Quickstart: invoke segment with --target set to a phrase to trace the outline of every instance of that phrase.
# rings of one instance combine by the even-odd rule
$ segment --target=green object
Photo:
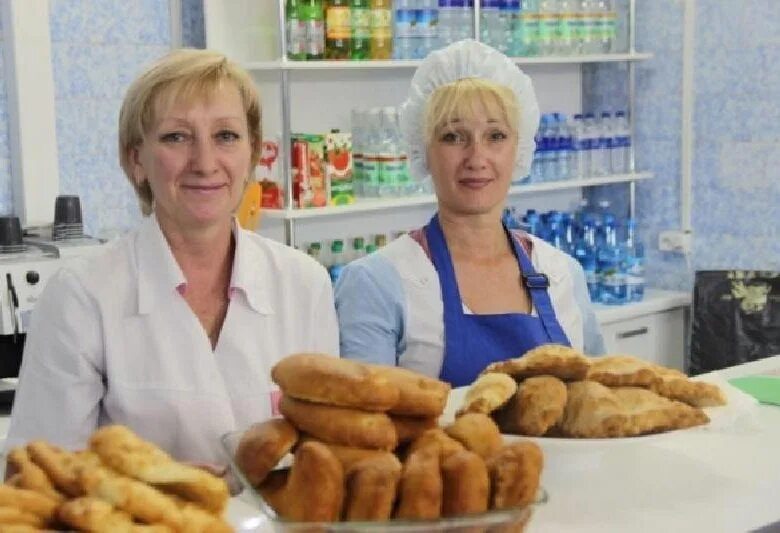
[[[762,403],[776,405],[780,405],[780,377],[766,376],[757,375],[753,376],[734,378],[728,381],[730,384],[749,394]]]

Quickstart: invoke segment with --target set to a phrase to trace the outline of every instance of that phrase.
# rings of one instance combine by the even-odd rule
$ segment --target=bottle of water
[[[353,190],[356,197],[363,197],[363,164],[365,137],[366,135],[364,125],[364,111],[359,108],[353,108],[350,114],[350,118],[352,138],[352,155],[353,167],[352,171],[353,177]]]
[[[601,159],[603,163],[603,170],[605,175],[613,174],[611,156],[614,143],[614,122],[610,113],[608,112],[601,112],[599,145],[602,152],[601,155]]]
[[[481,12],[480,25],[481,41],[488,45],[500,50],[506,30],[502,16],[501,7],[505,0],[481,0]]]
[[[573,153],[572,176],[577,179],[585,178],[589,175],[590,163],[590,153],[589,140],[585,135],[585,126],[582,114],[575,114],[572,126],[573,148]]]
[[[573,255],[581,265],[585,274],[588,291],[592,302],[596,302],[600,301],[599,288],[599,281],[597,259],[597,245],[595,217],[590,213],[585,213],[582,218],[582,230],[580,238],[576,242]]]
[[[643,300],[645,280],[645,261],[644,246],[637,233],[636,221],[630,217],[626,222],[625,259],[626,281],[626,300],[632,302]]]
[[[544,160],[545,156],[544,152],[546,148],[545,141],[542,136],[543,125],[544,119],[544,114],[540,118],[540,124],[537,130],[534,138],[535,142],[535,149],[532,162],[530,177],[530,182],[538,182],[543,181],[544,177],[543,172]]]
[[[557,38],[559,16],[557,0],[539,0],[538,7],[539,28],[538,47],[539,55],[546,56],[555,55],[557,47]]]
[[[563,222],[563,217],[561,212],[553,210],[548,213],[548,225],[549,229],[548,234],[549,243],[557,249],[565,252],[567,251],[564,237]]]
[[[380,179],[378,193],[379,197],[392,197],[408,193],[409,178],[408,170],[405,166],[405,161],[402,157],[396,107],[384,107],[382,111],[381,120]]]
[[[558,0],[558,9],[557,46],[557,53],[560,55],[570,55],[576,52],[575,33],[577,21],[575,5],[579,0]]]
[[[604,242],[600,247],[598,253],[598,263],[600,283],[600,301],[605,304],[612,305],[618,305],[626,302],[626,277],[624,255],[624,250],[618,241],[615,217],[609,214],[604,216]]]
[[[593,40],[597,53],[609,53],[613,52],[616,33],[616,14],[614,10],[612,0],[596,0],[594,12],[594,27],[595,37]]]
[[[349,261],[353,261],[359,259],[365,255],[365,243],[363,237],[357,237],[353,239],[352,244],[353,244],[351,254]]]
[[[595,162],[599,139],[598,127],[594,115],[591,113],[586,113],[583,118],[583,127],[584,145],[587,150],[587,154],[585,158],[587,161],[587,166],[585,170],[585,176],[589,177],[596,175],[595,170],[597,162]]]
[[[343,241],[339,239],[332,241],[331,246],[330,264],[328,268],[331,280],[335,285],[346,263],[344,256]]]
[[[517,57],[521,55],[523,43],[522,29],[523,30],[521,14],[521,0],[507,0],[507,14],[508,18],[507,31],[507,54],[513,57]]]
[[[522,29],[521,43],[516,55],[528,57],[538,55],[539,25],[538,0],[522,0],[521,5],[520,21]]]
[[[573,216],[567,212],[563,212],[561,224],[564,244],[564,249],[568,254],[573,256],[577,238],[577,230]]]
[[[565,114],[561,113],[556,113],[557,119],[558,151],[556,159],[557,170],[556,173],[556,178],[560,180],[570,179],[572,175],[573,145],[573,134]]]
[[[541,237],[541,220],[539,215],[534,209],[528,209],[524,218],[525,228],[526,232],[537,237]]]
[[[395,4],[393,54],[393,59],[414,59],[418,48],[417,15],[416,0],[396,0]]]
[[[416,18],[417,31],[419,39],[415,59],[424,59],[429,53],[437,48],[439,43],[438,28],[438,0],[418,0],[418,8]]]
[[[498,36],[498,50],[507,55],[511,55],[513,46],[512,40],[513,34],[512,30],[513,14],[519,11],[519,0],[502,0],[499,9],[499,13],[501,25],[500,30],[502,35]]]
[[[579,3],[578,38],[578,50],[580,54],[592,54],[596,52],[596,46],[595,42],[597,17],[595,12],[596,8],[596,0],[580,0]]]
[[[539,142],[537,147],[538,151],[539,165],[540,174],[539,181],[550,181],[554,179],[556,167],[555,164],[555,152],[557,149],[557,136],[554,128],[552,115],[544,113],[541,117],[541,123],[539,131]]]
[[[457,41],[471,37],[473,29],[473,0],[438,0],[438,9],[439,7],[438,20],[439,46],[443,47]]]
[[[624,111],[619,111],[615,113],[613,136],[613,141],[611,153],[612,168],[612,172],[618,174],[625,174],[631,172],[630,154],[631,146],[631,132],[629,122]]]
[[[607,174],[607,165],[606,158],[610,156],[607,147],[607,140],[602,121],[597,121],[592,114],[587,114],[585,119],[586,123],[586,135],[590,143],[591,163],[590,172],[590,176],[602,176]]]
[[[371,108],[364,116],[364,134],[362,180],[362,191],[364,196],[369,197],[374,197],[378,196],[381,173],[380,164],[380,153],[381,147],[379,125],[380,127],[381,108]]]

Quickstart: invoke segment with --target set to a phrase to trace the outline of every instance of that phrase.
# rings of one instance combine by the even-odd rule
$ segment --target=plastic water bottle
[[[595,175],[594,171],[595,167],[594,157],[597,150],[599,133],[597,124],[592,113],[586,113],[583,118],[583,141],[584,145],[587,150],[587,154],[585,158],[587,161],[587,166],[585,170],[585,176],[589,177]]]
[[[381,108],[371,108],[364,116],[364,142],[363,146],[362,189],[363,195],[367,197],[376,197],[378,194],[381,172],[380,165],[380,153],[379,126],[381,115]]]
[[[637,233],[637,225],[635,219],[629,218],[626,222],[625,259],[626,281],[626,300],[634,302],[643,300],[645,281],[645,261],[644,246]]]
[[[395,0],[393,55],[393,59],[415,59],[418,47],[417,17],[416,0]]]
[[[582,230],[580,238],[576,241],[573,254],[583,268],[585,274],[588,291],[592,302],[596,302],[600,301],[599,290],[599,283],[597,259],[597,249],[596,228],[595,219],[593,215],[589,213],[585,213],[582,218]]]
[[[516,50],[514,55],[519,56],[534,56],[538,54],[538,40],[539,30],[538,7],[538,0],[521,0],[520,11],[520,36],[516,38]]]
[[[590,163],[590,153],[589,140],[585,135],[585,126],[582,114],[575,114],[572,126],[573,147],[572,166],[572,177],[579,179],[587,177],[589,173]]]
[[[523,219],[525,224],[525,229],[528,233],[538,237],[542,236],[541,235],[541,220],[539,215],[534,209],[528,209]]]
[[[630,153],[631,147],[631,132],[629,122],[624,111],[619,111],[615,113],[613,133],[613,142],[611,152],[612,172],[618,174],[631,173]]]
[[[592,114],[587,114],[585,118],[586,126],[586,135],[590,144],[590,153],[591,157],[590,176],[602,176],[607,174],[607,165],[606,158],[610,156],[607,147],[607,140],[602,123],[596,120]]]
[[[438,22],[439,46],[443,47],[454,42],[471,37],[473,29],[473,0],[438,0]]]
[[[593,40],[597,53],[611,53],[614,48],[614,44],[616,36],[616,14],[614,10],[612,0],[596,0],[594,12],[594,27],[595,37]]]
[[[557,140],[552,123],[552,116],[544,113],[541,117],[541,122],[538,135],[537,150],[539,177],[538,181],[548,181],[554,178],[555,167],[554,156],[555,158],[554,150],[557,144]]]
[[[547,56],[556,54],[557,43],[556,39],[558,30],[558,24],[559,16],[557,0],[539,0],[538,7],[539,30],[538,45],[538,55]]]
[[[596,52],[596,46],[595,41],[597,16],[595,12],[596,8],[596,0],[579,0],[579,6],[578,37],[577,41],[579,54],[592,54]]]
[[[521,7],[521,0],[506,0],[506,15],[508,19],[507,26],[507,54],[513,57],[519,56],[522,50],[522,30]]]
[[[600,301],[605,304],[612,305],[622,304],[626,302],[626,277],[624,257],[624,250],[618,241],[615,217],[609,214],[604,217],[603,225],[605,239],[598,252],[598,263],[600,283]]]
[[[601,112],[599,145],[601,152],[601,160],[603,163],[603,171],[606,176],[613,173],[611,161],[612,148],[614,144],[614,122],[610,113],[608,112]]]
[[[422,59],[438,47],[438,0],[418,0],[419,4],[416,17],[417,21],[417,31],[419,39],[415,58]]]
[[[555,113],[557,121],[558,150],[556,160],[556,179],[563,180],[571,178],[572,173],[573,135],[572,130],[568,122],[566,115],[562,113]]]
[[[381,114],[379,163],[380,171],[378,194],[381,197],[399,196],[402,191],[406,193],[406,187],[409,181],[408,174],[408,169],[404,168],[404,162],[401,156],[397,122],[397,113],[395,107],[384,107]]]
[[[565,252],[567,251],[564,237],[563,222],[563,217],[561,212],[553,210],[549,213],[548,218],[549,230],[548,235],[549,243],[556,248]]]
[[[328,268],[331,280],[335,285],[346,263],[344,255],[343,241],[339,239],[332,241],[331,246],[330,264]]]
[[[481,38],[482,42],[499,50],[506,47],[505,39],[506,29],[501,9],[506,0],[481,0],[481,15],[480,24]]]
[[[556,35],[557,46],[556,50],[559,55],[570,55],[576,53],[575,34],[577,19],[577,14],[575,9],[575,5],[579,0],[558,0],[558,23]]]
[[[353,184],[353,190],[356,197],[363,197],[363,165],[365,137],[364,118],[364,111],[359,108],[353,108],[350,113],[350,123],[352,136]]]
[[[363,237],[357,237],[352,240],[352,245],[351,256],[348,261],[353,261],[361,258],[366,254],[365,249],[365,242]]]

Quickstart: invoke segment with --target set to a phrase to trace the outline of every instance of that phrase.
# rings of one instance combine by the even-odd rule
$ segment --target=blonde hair
[[[221,54],[209,50],[180,49],[171,52],[154,63],[131,84],[126,93],[119,116],[119,148],[120,164],[136,193],[143,214],[148,215],[152,212],[153,194],[148,182],[137,183],[133,176],[133,162],[131,158],[131,151],[142,144],[146,135],[154,125],[159,112],[180,100],[188,101],[200,98],[208,98],[226,82],[234,83],[240,94],[247,120],[249,137],[252,148],[252,165],[256,164],[261,150],[262,129],[261,116],[262,111],[258,92],[249,74],[242,68]]]
[[[513,134],[517,135],[519,130],[520,106],[514,93],[509,87],[481,78],[464,78],[438,87],[431,95],[425,108],[424,125],[424,139],[426,145],[430,145],[433,140],[438,128],[450,123],[455,119],[466,120],[474,118],[476,104],[480,104],[490,116],[504,120],[508,125]]]

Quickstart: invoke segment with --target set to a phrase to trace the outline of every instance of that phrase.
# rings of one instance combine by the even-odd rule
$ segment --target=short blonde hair
[[[508,87],[480,78],[464,78],[438,87],[431,95],[425,108],[424,127],[424,139],[427,146],[431,144],[438,128],[450,123],[454,119],[467,120],[473,118],[475,111],[475,104],[480,104],[489,115],[502,119],[506,122],[514,135],[518,135],[520,115],[520,107],[514,92]]]
[[[141,145],[146,135],[154,125],[159,111],[182,99],[187,101],[199,98],[207,98],[227,82],[234,83],[240,94],[247,120],[249,137],[252,148],[252,166],[258,161],[261,148],[262,130],[261,117],[262,111],[258,92],[249,74],[242,68],[219,53],[207,50],[180,49],[168,53],[153,64],[130,85],[124,98],[119,117],[119,150],[120,164],[137,195],[143,215],[148,215],[152,212],[153,194],[147,181],[137,185],[133,176],[133,162],[131,158],[131,150]]]

